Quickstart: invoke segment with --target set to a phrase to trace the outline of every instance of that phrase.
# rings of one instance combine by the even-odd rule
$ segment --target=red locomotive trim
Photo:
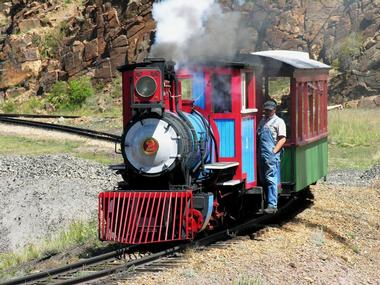
[[[152,79],[155,83],[155,89],[152,95],[147,97],[143,97],[142,95],[138,93],[137,89],[137,86],[134,86],[133,95],[133,103],[135,104],[148,103],[161,103],[163,98],[162,93],[162,76],[161,71],[157,68],[151,68],[143,67],[145,68],[140,68],[135,70],[133,76],[133,80],[135,85],[137,84],[139,80],[145,77]]]
[[[194,225],[193,211],[192,206],[192,191],[185,191],[159,192],[145,191],[131,192],[104,192],[99,194],[99,211],[98,215],[99,229],[99,239],[105,241],[114,241],[127,244],[138,244],[159,242],[174,241],[192,239],[195,231],[198,230]]]

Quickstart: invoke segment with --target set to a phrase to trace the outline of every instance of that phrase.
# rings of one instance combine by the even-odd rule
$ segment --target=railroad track
[[[132,250],[138,250],[139,246],[133,246],[101,255],[62,267],[53,269],[24,277],[10,280],[0,284],[5,285],[30,284],[78,284],[91,282],[93,284],[97,282],[111,284],[112,279],[116,281],[124,280],[128,280],[128,276],[137,272],[154,271],[159,267],[159,269],[173,265],[177,261],[172,255],[182,252],[186,249],[193,247],[206,246],[218,242],[227,240],[236,237],[237,234],[254,229],[257,231],[263,229],[270,222],[282,223],[292,218],[307,207],[305,203],[296,203],[298,197],[294,197],[289,199],[281,209],[274,215],[265,215],[254,218],[234,227],[221,231],[189,243],[181,244],[153,253],[148,253],[142,254]],[[101,280],[106,277],[108,280]]]
[[[30,120],[0,116],[0,123],[3,123],[17,125],[40,128],[45,129],[59,131],[67,133],[70,133],[82,136],[89,137],[93,139],[109,141],[114,142],[121,142],[121,137],[117,135],[112,134],[88,129],[81,128],[62,125],[47,123]]]
[[[54,118],[61,118],[70,119],[81,118],[81,116],[63,115],[52,115],[34,114],[22,114],[6,113],[2,113],[1,112],[0,117],[19,118],[23,117],[24,118],[47,118],[45,119]]]

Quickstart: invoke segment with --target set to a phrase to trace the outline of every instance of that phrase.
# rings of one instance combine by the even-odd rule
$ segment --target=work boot
[[[264,208],[264,212],[268,214],[273,214],[277,212],[277,208],[272,206],[268,206],[265,210]]]

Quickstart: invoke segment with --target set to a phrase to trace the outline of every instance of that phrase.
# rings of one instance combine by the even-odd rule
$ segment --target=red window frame
[[[292,122],[293,130],[297,130],[292,135],[292,141],[299,145],[310,143],[327,136],[327,110],[328,88],[328,75],[320,74],[321,75],[309,76],[303,76],[297,77],[292,80],[292,106],[295,107],[296,112],[293,112]]]

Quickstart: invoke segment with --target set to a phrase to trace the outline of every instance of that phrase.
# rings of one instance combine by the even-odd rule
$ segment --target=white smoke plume
[[[247,40],[249,36],[246,29],[241,25],[242,21],[240,13],[236,12],[224,12],[220,6],[215,0],[167,0],[153,4],[153,16],[157,24],[155,38],[155,42],[151,49],[151,56],[158,57],[163,57],[169,60],[173,60],[182,65],[190,62],[194,62],[203,60],[224,59],[232,58],[241,48],[247,45]]]

